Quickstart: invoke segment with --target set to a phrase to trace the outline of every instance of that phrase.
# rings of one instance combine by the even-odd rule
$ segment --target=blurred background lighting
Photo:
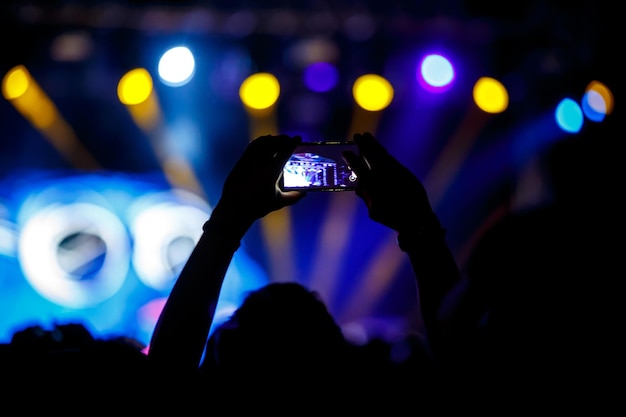
[[[45,92],[24,65],[17,65],[8,71],[3,78],[2,87],[3,96],[10,101],[16,110],[49,140],[49,141],[75,168],[87,170],[91,170],[99,168],[98,162],[82,144],[71,126],[63,117],[55,104]]]
[[[357,104],[362,108],[369,111],[380,111],[386,108],[392,101],[394,94],[394,89],[390,82],[380,75],[372,74],[366,74],[357,78],[353,85],[353,97]]]
[[[177,46],[166,51],[161,57],[158,64],[158,74],[162,82],[166,85],[176,87],[185,85],[192,79],[195,72],[195,60],[193,54],[190,49],[184,46]]]
[[[417,69],[417,78],[425,89],[431,92],[437,92],[446,91],[451,85],[455,77],[454,69],[451,62],[443,56],[438,54],[431,54],[424,57]]]
[[[590,120],[596,122],[601,122],[605,116],[611,114],[613,107],[613,96],[611,90],[603,83],[594,80],[587,86],[581,103],[584,114]]]
[[[414,2],[329,2],[322,10],[308,2],[284,2],[271,6],[257,2],[123,2],[88,2],[80,7],[64,2],[36,0],[28,2],[4,1],[0,6],[8,37],[2,76],[0,163],[0,339],[22,324],[83,320],[98,334],[115,332],[138,337],[147,344],[165,299],[221,190],[225,177],[249,141],[264,134],[299,134],[306,140],[344,140],[359,132],[370,131],[426,184],[434,208],[448,231],[447,240],[462,268],[478,235],[495,214],[531,201],[545,188],[532,163],[547,146],[563,136],[584,134],[582,125],[621,121],[622,71],[615,58],[623,43],[615,34],[621,14],[599,7],[573,7],[565,2],[528,2],[512,16],[505,8],[479,7],[476,1],[454,1],[447,10]],[[417,304],[410,265],[397,247],[396,234],[368,219],[367,209],[353,193],[312,194],[296,205],[267,215],[248,233],[227,274],[216,312],[218,323],[235,309],[246,291],[270,281],[299,280],[323,296],[339,323],[366,337],[408,327],[420,332],[420,323],[413,323]],[[109,265],[116,256],[122,269]],[[202,55],[190,45],[201,45]]]
[[[478,79],[473,88],[473,100],[478,107],[485,112],[490,113],[502,113],[507,109],[509,102],[509,97],[506,88],[496,79],[489,77],[482,77]]]
[[[17,242],[17,232],[15,226],[11,222],[1,219],[0,220],[0,255],[14,256],[16,252]]]
[[[26,68],[22,65],[18,65],[7,72],[3,80],[2,89],[4,98],[8,100],[14,100],[25,94],[28,89],[31,79],[30,74]]]
[[[582,109],[577,102],[570,98],[563,98],[558,104],[555,110],[555,114],[554,114],[557,125],[564,131],[570,133],[578,133],[582,127],[584,121]]]
[[[191,200],[192,194],[181,190],[177,193],[171,192],[148,195],[136,201],[130,210],[138,213],[131,221],[130,229],[134,238],[133,265],[139,277],[147,286],[162,291],[169,291],[202,232],[202,226],[209,216],[210,212],[207,203],[205,209],[164,197],[184,193]]]
[[[337,84],[339,76],[338,71],[335,66],[327,62],[316,62],[306,67],[304,73],[304,83],[311,91],[318,92],[326,92],[332,90]]]
[[[26,67],[22,65],[18,65],[9,71],[6,75],[3,81],[3,94],[6,99],[10,100],[17,110],[35,126],[39,129],[43,130],[52,129],[54,124],[60,117],[56,107],[32,76]]]
[[[118,83],[117,90],[118,97],[121,103],[125,105],[134,121],[138,126],[146,132],[151,132],[160,126],[161,120],[161,113],[152,78],[149,72],[144,68],[135,68],[125,73],[120,79]]]
[[[268,109],[274,105],[278,99],[280,94],[280,85],[278,80],[273,74],[267,73],[256,73],[246,78],[242,83],[239,90],[240,97],[244,105],[250,108],[258,110]]]
[[[606,103],[604,99],[597,91],[593,90],[589,90],[584,93],[581,105],[584,115],[590,120],[594,122],[601,122],[605,118],[606,114]]]
[[[111,297],[123,286],[129,266],[130,243],[124,226],[115,214],[100,206],[88,203],[76,203],[65,205],[53,204],[39,211],[26,222],[21,231],[19,242],[19,256],[26,277],[31,284],[41,295],[54,302],[70,308],[80,308],[91,307]]]
[[[50,49],[51,56],[55,61],[70,62],[78,62],[87,59],[92,53],[94,49],[93,41],[89,33],[83,29],[78,31],[69,32],[59,35],[54,39]]]
[[[136,105],[145,102],[151,94],[153,90],[153,82],[150,74],[145,68],[137,68],[129,71],[122,76],[118,84],[118,97],[121,103],[128,105]]]

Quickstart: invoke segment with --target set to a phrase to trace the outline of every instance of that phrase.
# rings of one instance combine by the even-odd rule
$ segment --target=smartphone
[[[358,155],[359,151],[355,141],[324,141],[322,142],[302,142],[295,150],[284,166],[281,181],[281,188],[286,191],[293,190],[320,191],[347,191],[354,190],[357,185],[357,177],[342,157],[342,151],[349,150]]]

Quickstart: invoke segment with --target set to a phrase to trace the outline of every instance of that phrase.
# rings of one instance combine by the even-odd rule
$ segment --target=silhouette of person
[[[540,204],[511,211],[486,232],[475,247],[465,268],[466,280],[454,314],[460,343],[467,351],[464,382],[478,384],[483,395],[532,404],[556,405],[559,410],[576,409],[585,401],[595,402],[594,408],[616,399],[614,382],[607,375],[623,370],[623,346],[621,332],[624,304],[618,287],[623,268],[623,222],[624,204],[619,192],[623,187],[624,179],[618,135],[610,120],[603,123],[588,125],[580,134],[558,141],[543,155],[542,166],[549,192],[548,199]]]
[[[95,407],[102,411],[116,412],[120,410],[135,411],[151,409],[151,403],[145,402],[145,396],[154,392],[152,384],[151,365],[146,356],[141,350],[141,344],[133,339],[124,337],[96,338],[80,323],[57,324],[49,331],[38,325],[29,326],[14,332],[10,343],[4,346],[0,366],[5,384],[3,391],[6,407],[12,400],[18,406],[33,412],[49,412],[60,406],[66,415],[81,415]]]
[[[307,407],[344,403],[352,394],[366,397],[369,405],[377,401],[399,407],[402,399],[415,401],[413,388],[420,386],[434,394],[438,386],[434,369],[436,352],[446,341],[439,329],[439,314],[446,295],[459,278],[459,272],[445,241],[445,233],[431,207],[424,187],[411,171],[402,165],[369,133],[353,135],[360,153],[346,152],[343,156],[359,178],[356,194],[366,203],[370,218],[398,232],[399,249],[407,253],[415,271],[422,311],[428,334],[415,350],[425,373],[413,376],[422,381],[417,385],[407,382],[405,377],[394,382],[373,373],[375,366],[367,361],[373,358],[348,343],[341,329],[316,293],[295,282],[271,283],[248,294],[237,310],[208,337],[225,273],[246,232],[255,221],[276,210],[294,204],[306,196],[306,191],[281,191],[279,182],[283,167],[301,140],[299,136],[275,135],[262,136],[251,141],[227,177],[219,200],[203,228],[203,233],[180,274],[159,317],[150,343],[149,358],[165,376],[172,373],[209,386],[219,399],[234,405],[246,405],[234,395],[260,400],[274,410],[286,401],[308,400]],[[424,391],[424,401],[430,399]]]

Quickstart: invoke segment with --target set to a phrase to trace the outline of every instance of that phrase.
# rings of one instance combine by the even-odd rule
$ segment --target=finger
[[[301,136],[297,136],[289,137],[291,136],[282,135],[280,138],[280,142],[276,153],[274,157],[285,162],[290,158],[293,153],[295,149],[302,141]]]
[[[358,145],[362,155],[368,163],[376,165],[378,161],[382,160],[388,153],[387,151],[370,132],[366,132],[362,134],[355,134],[354,140]]]
[[[369,168],[365,160],[351,151],[345,151],[341,153],[344,160],[349,166],[352,171],[359,177],[366,175],[369,170]]]
[[[248,153],[254,154],[254,158],[261,160],[266,160],[272,158],[284,147],[286,142],[291,138],[285,135],[264,135],[257,138],[250,142],[247,149]]]

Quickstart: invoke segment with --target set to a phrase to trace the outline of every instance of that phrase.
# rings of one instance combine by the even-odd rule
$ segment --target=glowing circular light
[[[179,46],[170,49],[163,54],[158,64],[158,73],[160,78],[164,84],[175,87],[187,84],[192,78],[195,72],[195,60],[191,51],[186,46]]]
[[[117,90],[119,101],[126,105],[134,105],[142,103],[148,99],[153,89],[152,77],[146,69],[142,68],[136,68],[123,75],[118,84]]]
[[[581,104],[582,106],[583,112],[589,120],[596,122],[601,122],[605,118],[606,114],[606,103],[603,97],[599,93],[594,90],[589,90],[584,94],[583,99]]]
[[[373,74],[359,76],[353,85],[353,96],[358,105],[364,109],[370,111],[379,111],[385,109],[391,102],[394,95],[394,91],[392,85],[386,79],[381,76]]]
[[[611,114],[613,107],[613,96],[611,90],[601,82],[593,80],[587,87],[581,103],[583,112],[588,119],[595,122],[600,122],[604,120],[605,116]]]
[[[305,68],[304,75],[304,84],[311,90],[317,92],[324,92],[329,91],[335,87],[338,81],[338,71],[332,64],[325,62],[316,62]]]
[[[449,60],[442,56],[437,54],[432,54],[426,56],[422,61],[418,69],[418,79],[424,82],[423,86],[429,89],[429,91],[440,91],[451,84],[454,79],[455,75],[453,67]]]
[[[140,280],[150,287],[159,290],[170,290],[179,273],[201,235],[202,231],[202,226],[209,216],[209,212],[201,209],[172,202],[164,202],[144,209],[132,221],[131,230],[134,237],[134,249],[132,259],[134,268]]]
[[[49,300],[69,308],[83,308],[96,305],[115,295],[124,283],[130,264],[129,260],[130,246],[125,227],[115,214],[97,205],[86,203],[76,203],[64,205],[51,205],[33,215],[23,226],[18,243],[18,255],[26,278],[36,291]]]
[[[609,88],[603,83],[595,80],[590,82],[586,89],[586,95],[590,95],[585,100],[590,107],[597,112],[601,112],[609,116],[612,112],[614,104],[614,99],[613,94]]]
[[[269,73],[256,73],[245,79],[241,85],[239,91],[240,97],[245,106],[258,110],[268,109],[276,103],[280,94],[280,85],[276,77]]]
[[[488,113],[501,113],[508,108],[509,98],[506,88],[497,80],[490,77],[481,77],[475,84],[473,90],[473,98],[476,105],[482,110]]]
[[[4,98],[8,100],[12,100],[21,96],[26,92],[29,86],[31,78],[30,74],[24,65],[18,65],[7,72],[3,79],[2,89]]]
[[[582,127],[584,119],[581,107],[571,98],[565,98],[559,102],[555,111],[555,120],[558,126],[563,130],[569,133],[578,133]]]

